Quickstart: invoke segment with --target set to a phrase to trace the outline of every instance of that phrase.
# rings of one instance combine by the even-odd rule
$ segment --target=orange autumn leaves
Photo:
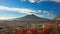
[[[22,29],[18,32],[14,32],[14,34],[52,34],[51,30],[49,28],[45,28],[41,30],[40,30],[36,28],[32,28],[28,30]]]

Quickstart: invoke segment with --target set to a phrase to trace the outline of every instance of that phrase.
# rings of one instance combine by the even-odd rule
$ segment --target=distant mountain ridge
[[[46,21],[50,19],[47,19],[43,18],[33,15],[34,14],[30,15],[27,15],[21,18],[17,18],[14,20],[26,21]]]

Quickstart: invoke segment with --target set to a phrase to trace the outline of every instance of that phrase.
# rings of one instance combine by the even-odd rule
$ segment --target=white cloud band
[[[3,6],[0,6],[0,9],[9,11],[13,11],[22,13],[31,14],[34,12],[36,11],[28,9],[24,8],[26,9],[22,8],[11,8]]]

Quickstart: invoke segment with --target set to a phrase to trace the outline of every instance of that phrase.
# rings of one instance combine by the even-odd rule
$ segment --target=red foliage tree
[[[33,29],[29,29],[27,32],[27,34],[38,34],[37,29],[35,28],[31,28]]]
[[[17,34],[52,34],[51,30],[48,28],[44,28],[41,30],[40,30],[36,28],[32,28],[27,31],[23,29],[22,29],[18,32],[17,33]],[[16,34],[16,33],[15,31],[15,34]]]
[[[20,34],[26,34],[26,30],[22,29],[17,33]]]
[[[38,34],[52,34],[52,33],[49,28],[45,28],[41,30],[38,30]]]

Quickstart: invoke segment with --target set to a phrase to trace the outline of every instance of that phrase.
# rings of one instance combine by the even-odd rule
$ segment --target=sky
[[[39,17],[50,19],[53,19],[56,15],[60,15],[60,0],[0,0],[0,20],[4,20],[8,19],[19,18],[23,17],[27,15],[32,15],[33,14]]]

